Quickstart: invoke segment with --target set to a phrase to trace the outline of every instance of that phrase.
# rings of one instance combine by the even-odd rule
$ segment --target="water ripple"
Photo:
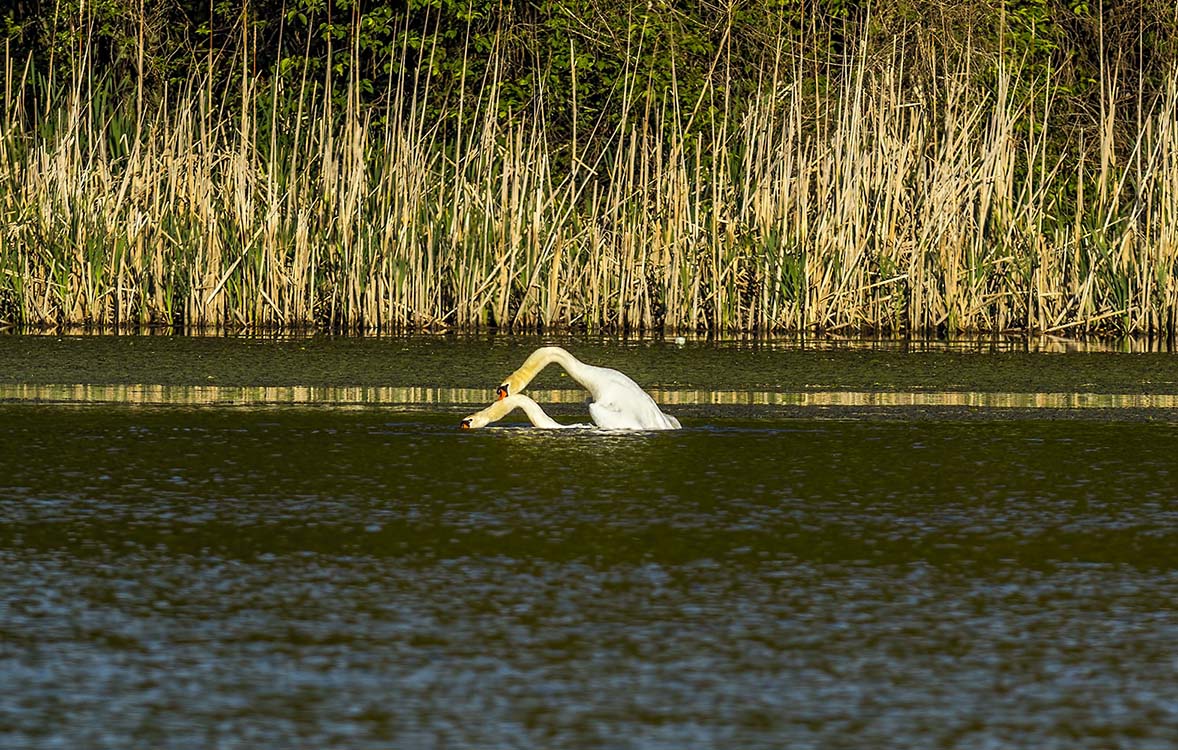
[[[452,415],[388,410],[73,407],[0,404],[0,746],[17,750],[52,747],[188,748],[674,748],[1172,747],[1178,744],[1178,686],[1173,679],[1178,625],[1178,484],[1173,466],[1178,436],[1169,424],[1089,420],[717,420],[706,429],[622,436],[509,428],[469,434],[454,429]]]

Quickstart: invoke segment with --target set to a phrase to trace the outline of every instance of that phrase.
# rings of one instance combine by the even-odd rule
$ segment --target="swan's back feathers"
[[[597,426],[606,429],[629,430],[661,430],[678,429],[682,426],[673,416],[665,415],[656,408],[652,410],[618,409],[615,405],[594,401],[589,404],[590,415]]]
[[[590,405],[590,413],[597,425],[607,429],[631,429],[650,430],[679,429],[681,425],[674,417],[664,414],[653,399],[629,377],[618,371],[606,368],[598,368],[602,374],[594,400]]]

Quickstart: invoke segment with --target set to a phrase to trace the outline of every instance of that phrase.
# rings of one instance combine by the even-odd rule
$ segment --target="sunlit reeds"
[[[150,104],[125,103],[82,75],[48,112],[32,101],[30,71],[22,61],[5,58],[0,144],[0,320],[31,325],[160,323],[213,328],[320,327],[339,330],[462,327],[727,330],[1173,332],[1178,290],[1178,71],[1144,113],[1132,143],[1117,142],[1118,74],[1111,68],[1104,81],[1098,142],[1050,131],[1055,81],[1021,81],[1019,72],[998,66],[988,86],[968,70],[948,66],[928,75],[934,86],[909,86],[903,49],[882,58],[858,51],[826,64],[842,72],[816,87],[812,65],[779,49],[767,64],[759,96],[736,110],[718,86],[708,107],[665,91],[661,106],[636,107],[615,130],[565,145],[551,142],[542,103],[524,116],[502,116],[492,74],[478,99],[454,104],[477,114],[445,128],[428,118],[421,80],[392,80],[380,106],[363,105],[353,89],[342,104],[304,90],[279,92],[246,77],[231,108],[198,82]]]

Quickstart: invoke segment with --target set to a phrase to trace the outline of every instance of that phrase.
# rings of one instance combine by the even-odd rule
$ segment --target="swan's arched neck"
[[[597,395],[597,382],[593,375],[594,371],[600,369],[583,363],[561,347],[549,346],[536,349],[516,371],[511,374],[497,389],[497,396],[501,398],[517,395],[532,381],[537,374],[550,364],[555,363],[563,367],[570,376],[588,390],[596,399]]]

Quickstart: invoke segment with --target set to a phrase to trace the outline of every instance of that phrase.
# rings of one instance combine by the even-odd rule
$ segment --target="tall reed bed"
[[[231,106],[200,83],[165,94],[155,105],[123,105],[83,74],[48,112],[32,100],[29,68],[6,57],[0,139],[0,319],[18,324],[176,325],[216,328],[319,327],[337,330],[461,327],[583,327],[591,329],[994,331],[1173,333],[1178,290],[1178,70],[1142,116],[1132,143],[1117,142],[1117,103],[1123,100],[1115,69],[1104,81],[1097,141],[1048,131],[1057,94],[1051,77],[1017,86],[1019,72],[997,67],[989,85],[963,67],[933,70],[924,89],[905,85],[903,50],[880,58],[861,49],[820,65],[780,48],[767,64],[759,95],[736,115],[721,86],[696,101],[681,101],[673,84],[656,105],[630,111],[640,79],[618,94],[628,116],[590,152],[577,143],[552,143],[542,103],[522,117],[503,117],[493,75],[477,100],[460,102],[473,126],[444,129],[426,117],[428,89],[420,80],[392,80],[381,107],[362,106],[353,88],[345,102],[258,86],[247,75]]]

